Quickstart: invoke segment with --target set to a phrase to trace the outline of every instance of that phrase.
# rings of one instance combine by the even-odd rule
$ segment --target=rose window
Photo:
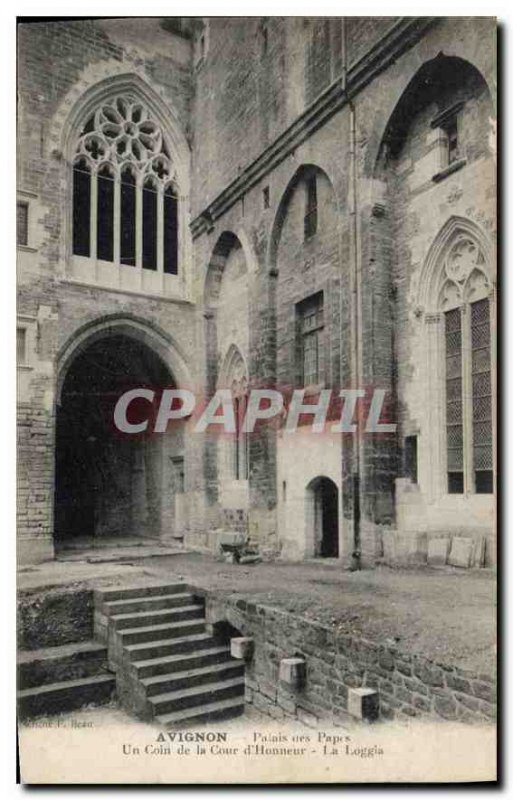
[[[173,163],[161,126],[138,99],[130,95],[121,95],[104,102],[89,116],[77,140],[73,165],[73,251],[75,255],[173,274],[178,273],[178,196]]]

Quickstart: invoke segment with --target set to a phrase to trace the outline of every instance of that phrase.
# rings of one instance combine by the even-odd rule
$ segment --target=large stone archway
[[[110,320],[90,327],[76,335],[61,355],[57,386],[55,465],[54,535],[57,548],[81,540],[131,537],[157,539],[174,538],[182,534],[177,528],[177,495],[184,492],[184,425],[170,427],[164,435],[153,434],[150,425],[148,433],[133,435],[121,433],[114,424],[114,408],[119,397],[129,389],[143,387],[155,390],[155,403],[142,400],[131,405],[129,414],[134,422],[152,417],[163,389],[183,385],[185,374],[171,348],[154,332],[127,320]]]

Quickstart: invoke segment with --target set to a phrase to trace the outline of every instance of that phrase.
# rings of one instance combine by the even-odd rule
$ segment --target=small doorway
[[[336,485],[331,479],[324,477],[318,477],[311,482],[307,488],[310,510],[307,519],[310,529],[309,535],[310,541],[313,545],[313,556],[321,558],[339,558],[339,523],[338,500],[338,489]]]

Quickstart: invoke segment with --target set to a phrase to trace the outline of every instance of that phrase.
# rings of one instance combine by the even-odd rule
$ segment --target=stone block
[[[383,550],[383,557],[385,564],[391,565],[395,564],[396,558],[396,545],[394,532],[389,530],[390,531],[384,531],[382,536]]]
[[[297,706],[296,699],[295,695],[290,692],[284,691],[280,688],[277,695],[277,704],[284,710],[288,713],[292,714],[296,713]]]
[[[247,661],[252,658],[254,650],[254,642],[253,638],[247,637],[233,637],[230,642],[230,650],[232,658],[241,659]]]
[[[474,540],[472,553],[471,566],[476,567],[484,567],[485,563],[486,541],[484,537],[480,537]]]
[[[349,714],[358,719],[369,721],[377,719],[379,715],[379,693],[374,689],[362,687],[360,688],[350,688],[348,692],[347,707]]]
[[[455,719],[457,715],[457,705],[455,699],[448,692],[443,693],[435,697],[433,710],[441,716],[447,719]]]
[[[480,698],[489,702],[496,702],[496,690],[495,686],[487,682],[481,681],[474,681],[472,685],[473,693],[476,697]]]
[[[427,560],[429,566],[442,566],[446,564],[449,550],[449,538],[433,538],[428,541]]]
[[[279,679],[281,683],[292,689],[297,689],[304,685],[306,677],[306,664],[304,659],[298,658],[285,658],[280,661],[279,670]]]
[[[222,531],[218,537],[218,541],[219,545],[223,546],[240,547],[244,545],[248,536],[245,532],[229,531]]]
[[[316,716],[308,711],[298,706],[297,709],[297,717],[300,722],[305,725],[312,728],[316,728],[318,724],[318,720]]]
[[[448,559],[449,565],[464,568],[469,568],[471,564],[473,545],[472,538],[454,537],[452,543]]]

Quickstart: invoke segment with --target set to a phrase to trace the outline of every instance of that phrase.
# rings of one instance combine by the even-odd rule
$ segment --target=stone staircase
[[[89,641],[45,648],[38,650],[20,652],[18,656],[18,689],[17,696],[18,716],[22,719],[43,715],[49,715],[77,709],[87,704],[103,704],[110,701],[116,686],[115,676],[107,670],[107,647],[94,641]]]
[[[229,643],[218,640],[206,630],[203,601],[184,582],[170,585],[157,584],[115,589],[95,590],[95,635],[108,646],[109,664],[116,671],[118,698],[124,708],[141,719],[154,720],[166,728],[237,716],[244,711],[244,663],[231,657]]]

